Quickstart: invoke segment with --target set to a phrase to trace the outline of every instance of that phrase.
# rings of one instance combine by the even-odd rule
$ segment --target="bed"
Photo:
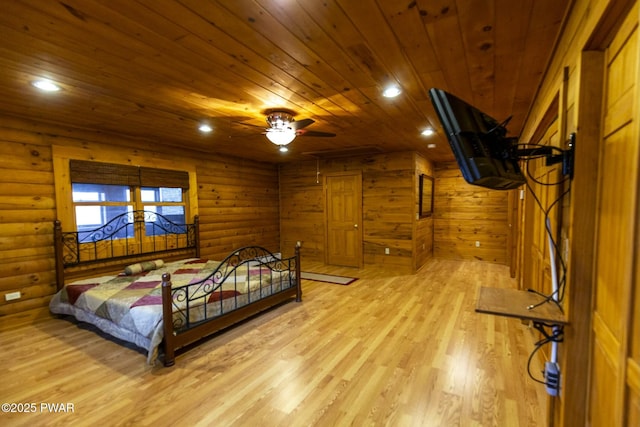
[[[86,231],[63,232],[60,221],[55,221],[54,229],[57,291],[49,305],[51,313],[72,316],[79,321],[90,323],[110,335],[131,343],[147,351],[147,361],[152,364],[160,357],[159,347],[164,350],[164,366],[174,366],[177,350],[285,301],[301,301],[300,246],[295,246],[295,256],[285,258],[260,246],[248,246],[237,249],[221,260],[200,259],[198,218],[191,224],[178,224],[163,215],[148,211],[133,211],[119,215],[100,228]],[[133,239],[134,229],[145,231],[145,239]]]

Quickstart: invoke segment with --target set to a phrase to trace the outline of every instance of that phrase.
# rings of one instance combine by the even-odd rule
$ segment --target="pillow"
[[[164,263],[162,259],[157,260],[149,261],[133,264],[125,267],[124,272],[127,275],[131,275],[153,270],[163,267]]]

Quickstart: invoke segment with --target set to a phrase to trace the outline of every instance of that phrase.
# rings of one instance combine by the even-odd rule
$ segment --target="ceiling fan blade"
[[[315,121],[307,118],[307,119],[298,120],[294,121],[289,125],[292,129],[297,130],[303,129],[304,128],[314,123]]]
[[[237,140],[252,139],[258,137],[262,137],[265,133],[264,132],[260,133],[240,134],[230,134],[226,137],[230,140]]]
[[[265,124],[255,121],[255,123],[253,123],[247,120],[248,121],[237,121],[233,120],[235,121],[231,121],[232,125],[235,126],[241,126],[245,128],[259,128],[263,130],[267,130]]]
[[[333,133],[317,131],[301,130],[303,131],[298,131],[298,136],[323,137],[335,137],[336,135],[337,134]]]

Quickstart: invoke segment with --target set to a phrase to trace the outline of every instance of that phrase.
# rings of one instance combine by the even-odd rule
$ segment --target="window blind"
[[[149,187],[167,187],[189,189],[189,174],[185,171],[179,171],[115,164],[71,159],[69,164],[70,172],[70,178],[72,183],[84,183],[138,186]]]
[[[180,171],[159,169],[143,167],[139,167],[140,175],[140,184],[144,187],[167,187],[189,189],[189,174],[185,171]]]

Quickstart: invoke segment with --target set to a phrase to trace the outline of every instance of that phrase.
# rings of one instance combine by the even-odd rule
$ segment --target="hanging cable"
[[[526,162],[525,170],[526,174],[525,183],[536,204],[544,215],[545,230],[549,243],[549,260],[551,268],[553,290],[551,294],[547,295],[532,289],[527,290],[543,297],[541,301],[526,308],[530,310],[550,302],[555,304],[562,313],[563,311],[562,304],[565,294],[567,274],[567,267],[553,232],[550,219],[552,210],[558,205],[571,190],[572,166],[572,156],[568,163],[564,155],[565,151],[556,147],[526,144],[519,152],[524,153],[520,158]],[[545,385],[548,393],[552,396],[557,396],[559,392],[561,379],[559,367],[557,361],[558,344],[563,338],[563,326],[557,324],[549,325],[534,321],[533,326],[542,334],[543,338],[536,342],[534,349],[530,354],[527,363],[527,373],[532,380]],[[550,154],[555,150],[563,153],[562,162],[564,178],[556,182],[543,182],[532,175],[530,167],[530,160],[538,159],[544,157],[548,166],[559,162],[557,157]],[[548,343],[552,344],[550,360],[545,363],[545,368],[543,372],[544,380],[537,379],[531,372],[531,365],[533,357],[542,347]],[[545,207],[536,193],[531,183],[547,187],[563,185],[569,180],[569,184],[549,205]],[[571,135],[571,146],[575,141],[575,135]],[[546,331],[545,327],[552,328],[551,335]],[[560,266],[560,278],[556,272]]]
[[[554,183],[543,183],[533,178],[533,177],[529,169],[529,164],[527,160],[526,174],[527,178],[524,183],[531,194],[536,204],[544,214],[545,224],[545,228],[551,239],[556,254],[561,254],[559,244],[553,237],[553,233],[549,226],[547,221],[554,206],[562,200],[571,190],[571,182],[570,179],[568,188],[557,197],[546,209],[542,204],[538,196],[531,185],[530,180],[542,185],[560,185],[566,182],[567,178],[562,181]],[[565,291],[567,269],[565,261],[561,255],[557,255],[556,259],[550,260],[550,262],[558,262],[561,268],[561,272],[558,289],[558,298],[559,302],[563,302]],[[547,298],[551,299],[553,295],[547,296]]]
[[[531,371],[531,365],[534,355],[545,345],[549,343],[554,342],[558,343],[563,341],[564,327],[556,327],[552,333],[553,334],[548,334],[544,329],[544,327],[552,327],[552,325],[548,325],[543,323],[534,322],[534,326],[537,330],[541,332],[544,338],[538,341],[534,345],[534,350],[530,354],[527,363],[527,373],[531,379],[546,386],[550,386],[551,384],[544,380],[541,380],[535,377],[534,376]]]

